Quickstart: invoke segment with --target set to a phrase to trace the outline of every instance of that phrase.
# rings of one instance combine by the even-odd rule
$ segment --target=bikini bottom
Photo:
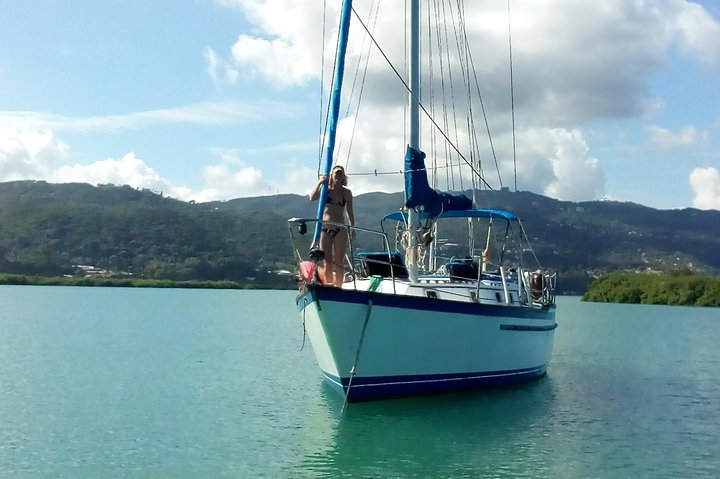
[[[343,228],[339,227],[335,228],[325,227],[321,230],[325,233],[331,238],[334,239],[337,235]]]

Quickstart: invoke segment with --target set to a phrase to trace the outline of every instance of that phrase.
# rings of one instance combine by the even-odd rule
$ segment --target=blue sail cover
[[[414,208],[425,213],[432,218],[436,217],[444,211],[457,210],[466,210],[472,208],[472,200],[463,194],[453,194],[437,191],[430,188],[424,161],[425,153],[408,146],[405,158],[405,186],[406,200],[405,207]]]

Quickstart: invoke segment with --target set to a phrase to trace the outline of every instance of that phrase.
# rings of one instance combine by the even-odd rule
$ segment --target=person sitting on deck
[[[344,279],[345,263],[345,258],[348,242],[348,229],[334,224],[324,224],[320,237],[320,248],[325,254],[325,268],[319,268],[320,277],[325,284],[331,284],[341,288]],[[328,222],[340,224],[346,224],[345,220],[347,215],[347,223],[352,227],[355,223],[352,192],[346,187],[347,181],[344,168],[337,164],[330,172],[327,200],[323,215],[323,222]],[[314,188],[310,193],[310,201],[318,200],[323,183],[328,180],[327,175],[322,175]],[[351,230],[353,240],[356,231]]]

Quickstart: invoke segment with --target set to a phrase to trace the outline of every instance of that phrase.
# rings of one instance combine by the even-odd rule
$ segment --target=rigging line
[[[472,88],[470,74],[470,59],[469,61],[470,44],[467,32],[467,25],[464,0],[457,0],[461,35],[464,47],[464,55],[459,52],[459,59],[464,59],[463,70],[465,82],[464,85],[467,89],[467,99],[468,109],[467,116],[468,140],[470,144],[470,150],[473,156],[471,162],[476,159],[479,171],[482,173],[482,164],[479,143],[477,136],[476,127],[474,119],[474,112],[472,96]],[[475,191],[478,185],[474,175],[472,181],[473,201],[477,200],[476,199]]]
[[[454,35],[457,48],[458,61],[460,66],[460,70],[463,89],[466,89],[466,99],[468,107],[465,113],[465,125],[467,129],[470,157],[470,161],[473,162],[474,152],[471,139],[473,135],[470,124],[470,116],[472,113],[472,101],[470,91],[470,83],[469,70],[467,64],[467,58],[468,42],[465,25],[465,8],[462,0],[457,0],[457,20],[455,20],[455,15],[452,8],[452,2],[448,0],[450,7]],[[463,178],[460,174],[460,179],[461,189],[463,189]],[[455,115],[456,119],[457,122],[457,115]],[[458,161],[458,168],[460,166]]]
[[[450,53],[448,36],[447,21],[444,21],[443,24],[445,36],[445,43],[448,47],[447,51],[448,73],[450,91],[453,126],[455,133],[455,140],[459,145],[457,118],[455,97],[453,71],[450,65]],[[455,36],[455,40],[459,51],[459,40],[457,34],[455,22],[453,20],[453,12],[452,5],[449,0],[448,1],[450,15],[448,16],[445,12],[445,2],[442,3],[443,9],[444,19],[450,18],[453,26],[453,32]],[[454,187],[454,180],[453,171],[451,168],[450,172],[453,177],[453,189]],[[461,55],[459,55],[461,67],[462,70],[462,64]],[[460,173],[460,179],[462,176]]]
[[[513,62],[512,47],[511,11],[510,4],[510,0],[507,1],[508,9],[508,32],[510,72],[510,82],[511,104],[512,132],[513,159],[514,181],[514,189],[517,193],[517,173],[516,150],[516,138],[515,119],[514,96]]]
[[[457,21],[453,10],[451,0],[447,0],[450,7],[451,17],[453,20],[453,31],[455,38],[463,88],[466,94],[466,101],[468,106],[465,113],[465,125],[467,129],[469,152],[470,150],[470,161],[474,163],[475,150],[473,148],[473,133],[471,124],[472,120],[472,101],[470,85],[469,72],[467,64],[467,46],[468,42],[465,24],[465,8],[462,0],[457,0]],[[463,184],[463,178],[460,174],[461,189],[464,189]],[[458,161],[458,168],[460,166]]]
[[[447,96],[447,89],[445,83],[446,78],[445,71],[445,59],[442,32],[441,27],[440,8],[438,4],[438,0],[435,0],[434,4],[435,8],[435,32],[438,50],[438,63],[440,67],[440,87],[442,94],[442,117],[443,129],[449,131],[449,126],[448,111],[447,107],[448,103]],[[444,142],[444,154],[446,166],[452,162],[452,152],[447,142]],[[445,183],[447,188],[450,188],[454,181],[451,169],[446,169],[445,176]]]
[[[321,136],[321,144],[320,155],[318,159],[318,167],[317,172],[319,177],[323,158],[322,154],[325,148],[325,142],[327,138],[327,130],[329,122],[330,113],[331,107],[331,102],[332,96],[328,95],[327,106],[325,113],[325,120],[322,131]],[[332,72],[331,79],[335,77],[335,73],[337,66],[337,53],[339,48],[340,40],[340,34],[336,41],[335,56],[334,54],[335,59],[333,63],[333,68]],[[324,43],[322,49],[324,53],[325,48]],[[323,86],[321,81],[321,83],[321,89]],[[324,58],[323,63],[324,65]]]
[[[429,75],[429,99],[431,115],[435,113],[434,94],[434,71],[433,64],[432,45],[430,29],[426,29],[428,36],[428,62],[427,67]],[[430,137],[430,152],[432,156],[432,162],[433,166],[436,164],[437,158],[434,139],[435,139],[435,133],[431,130]],[[433,178],[428,178],[429,185],[434,189],[436,186]],[[429,25],[431,18],[430,13],[430,8],[427,8],[427,21]]]
[[[458,22],[465,51],[463,55],[459,55],[461,61],[463,77],[463,87],[466,88],[467,101],[466,120],[470,157],[470,161],[474,163],[475,153],[473,146],[472,116],[473,112],[472,107],[472,96],[471,83],[469,75],[467,54],[468,46],[468,39],[466,30],[465,9],[464,1],[458,0]],[[461,190],[464,189],[461,175]]]
[[[390,171],[380,172],[376,171],[368,172],[348,173],[345,175],[349,177],[352,176],[370,176],[393,175],[401,175],[406,173],[402,170],[397,171]],[[425,169],[420,170],[407,170],[410,171],[424,171]]]
[[[346,169],[349,169],[349,165],[351,156],[351,152],[359,115],[362,96],[363,96],[364,88],[368,70],[369,62],[371,54],[371,44],[368,44],[368,48],[360,89],[358,96],[356,109],[355,112],[355,119],[353,122],[353,127],[350,136],[350,142],[348,148],[346,164]],[[369,18],[372,14],[372,9],[375,8],[375,16],[373,22],[373,29],[376,26],[379,12],[379,2],[376,4],[374,0],[370,7]],[[356,76],[353,83],[353,92],[355,87],[355,81],[357,78],[357,70],[356,72]],[[363,47],[361,51],[364,51],[364,47],[366,38],[363,39]],[[350,104],[348,104],[348,113],[350,109]],[[360,58],[357,63],[360,64]]]
[[[522,233],[523,238],[524,238],[530,252],[531,252],[534,259],[539,268],[544,269],[541,264],[538,258],[526,233],[522,224],[522,222],[518,221],[519,226]]]
[[[474,154],[474,162],[477,166],[478,170],[484,175],[482,164],[482,156],[477,130],[477,125],[475,121],[475,110],[472,93],[472,84],[470,76],[470,60],[466,57],[466,67],[468,70],[467,79],[469,119],[469,137],[471,145],[471,150]],[[467,31],[467,21],[465,13],[465,7],[463,3],[463,31],[465,43],[468,47],[465,51],[470,52],[470,43]],[[472,199],[475,204],[478,200],[476,191],[480,188],[475,176],[472,176]]]
[[[468,53],[469,53],[470,66],[473,73],[476,89],[479,99],[488,137],[490,147],[495,164],[499,182],[501,187],[503,186],[496,151],[494,147],[494,143],[492,139],[492,135],[490,130],[488,118],[481,92],[480,90],[479,81],[477,77],[477,71],[474,65],[474,60],[471,49]]]
[[[472,158],[478,166],[481,172],[482,171],[481,162],[481,158],[478,140],[475,131],[476,127],[474,119],[474,112],[471,101],[469,101],[469,106],[468,106],[470,113],[468,120],[469,124],[468,128],[470,133],[469,141],[470,143],[470,150],[474,153],[474,158]],[[475,190],[477,187],[477,183],[473,176],[472,181],[473,196]]]
[[[478,165],[480,156],[477,146],[477,139],[474,127],[474,114],[472,96],[472,88],[470,76],[468,55],[469,47],[469,41],[467,33],[466,13],[464,0],[458,0],[458,16],[464,48],[464,55],[460,55],[464,63],[463,67],[464,79],[463,85],[466,89],[467,101],[466,119],[469,148],[471,156],[471,162],[477,159]],[[479,218],[476,222],[472,218],[468,218],[468,244],[470,257],[473,255],[475,244],[475,224],[479,225]],[[471,177],[472,202],[476,205],[476,182],[474,176]]]
[[[444,64],[442,52],[443,48],[441,30],[439,27],[435,29],[438,48],[438,54],[440,69],[440,85],[442,96],[443,127],[449,130],[449,125],[447,113],[447,106],[445,82]],[[447,142],[444,144],[445,161],[446,167],[451,161],[451,152]],[[437,0],[434,2],[435,10],[435,24],[440,25],[440,16]],[[445,178],[446,186],[449,188],[451,184],[451,170],[446,170]]]
[[[373,303],[372,299],[368,299],[368,303],[364,321],[355,356],[353,364],[348,381],[347,391],[346,392],[341,413],[344,414],[348,401],[351,389],[352,382],[356,374],[358,364],[360,359],[360,355],[365,336],[368,323],[372,310]]]
[[[354,70],[355,73],[353,79],[352,85],[349,89],[349,94],[344,117],[349,117],[353,102],[352,98],[354,97],[360,70],[360,65],[363,59],[367,35],[364,36],[360,50],[360,54],[358,55]],[[341,150],[345,135],[342,135],[339,140],[335,150],[339,152]],[[352,143],[352,134],[350,140]],[[372,5],[370,10],[372,13]],[[349,158],[349,150],[348,152],[348,160]],[[357,111],[356,116],[357,118]],[[347,162],[346,167],[347,169]]]
[[[472,140],[473,134],[471,129],[472,111],[472,99],[469,74],[468,68],[467,51],[468,39],[465,26],[465,7],[462,0],[457,0],[457,19],[458,55],[458,59],[461,67],[462,81],[462,86],[466,96],[467,108],[465,114],[465,125],[467,129],[467,133],[469,146],[470,161],[474,163],[474,152]]]
[[[404,64],[403,65],[405,73],[409,71],[408,63],[409,49],[408,41],[409,37],[408,27],[410,22],[409,15],[409,11],[410,11],[408,3],[409,0],[405,0],[404,5],[405,18],[404,19],[404,28],[403,37],[404,41],[403,48],[404,55],[403,60]],[[403,138],[405,145],[409,144],[408,119],[408,102],[403,102]],[[386,56],[386,60],[388,60]]]
[[[468,88],[470,88],[470,71],[472,71],[474,77],[477,93],[480,103],[481,109],[485,123],[488,138],[492,154],[495,164],[499,182],[501,187],[503,186],[498,163],[491,132],[490,131],[488,118],[480,89],[471,49],[470,49],[466,26],[466,22],[462,20],[462,38],[464,39],[465,55],[470,61],[466,65],[462,63],[463,55],[459,48],[458,54],[463,68],[463,72],[467,71]],[[478,156],[478,169],[480,173],[479,177],[485,177],[482,173],[482,165],[479,152],[479,142],[475,138],[476,144],[474,151],[476,151]],[[464,11],[464,0],[457,0],[458,10]],[[472,118],[472,125],[470,135],[476,136],[474,122]],[[458,46],[461,42],[456,38]],[[462,18],[464,19],[464,13]]]
[[[430,96],[431,114],[435,117],[435,70],[433,60],[433,29],[427,28],[427,39],[430,77]],[[430,129],[430,143],[432,154],[432,165],[433,169],[430,176],[430,184],[431,188],[439,188],[438,161],[438,146],[437,133],[435,129]],[[435,258],[436,254],[436,242],[433,242],[429,252],[429,266],[434,269]],[[427,15],[427,19],[428,25],[432,25],[431,2],[428,2]]]
[[[303,334],[302,343],[300,349],[301,352],[304,348],[304,347],[306,340],[306,309],[308,305],[308,300],[306,295],[304,298],[303,315],[302,320],[303,318]]]
[[[438,55],[441,73],[440,75],[443,100],[442,104],[443,118],[442,116],[444,130],[449,131],[450,127],[450,118],[448,103],[452,108],[452,115],[455,127],[455,141],[458,142],[457,131],[457,116],[455,112],[455,99],[452,75],[447,28],[447,16],[444,0],[434,1],[435,13],[436,35],[438,47]],[[445,164],[451,166],[446,171],[446,183],[448,188],[454,188],[455,182],[455,171],[452,166],[453,162],[453,156],[449,145],[446,143],[444,148],[445,152]],[[446,87],[445,63],[447,63],[447,68],[449,80]],[[450,91],[450,101],[446,98],[447,91]],[[459,175],[462,189],[462,173],[459,171]],[[458,158],[458,166],[460,163],[460,158]]]
[[[435,81],[433,60],[432,39],[432,31],[428,27],[427,31],[428,35],[427,45],[428,43],[428,53],[429,63],[428,68],[430,77],[429,82],[431,113],[434,117],[435,113]],[[432,153],[432,163],[435,168],[437,165],[437,135],[434,129],[430,132],[430,149]],[[430,181],[430,186],[434,188],[438,188],[437,170],[434,168]],[[427,10],[427,17],[428,25],[431,25],[431,16],[430,7]]]
[[[452,168],[452,164],[451,166],[446,165],[442,166],[428,167],[416,169],[407,170],[387,171],[381,172],[376,170],[368,172],[346,173],[346,176],[372,176],[389,175],[410,173],[426,171],[431,171],[437,169],[441,169]]]
[[[319,149],[318,154],[318,162],[317,173],[320,177],[320,172],[323,148],[324,144],[324,129],[327,127],[323,125],[323,104],[324,82],[324,66],[325,52],[326,30],[326,4],[327,0],[323,0],[322,34],[321,39],[321,74],[320,83],[319,122],[318,129],[319,127],[318,144]]]
[[[474,174],[478,175],[483,183],[488,189],[493,190],[492,186],[485,180],[471,163],[467,159],[458,148],[441,128],[425,107],[422,102],[418,100],[418,105],[431,123],[440,133],[443,137],[452,147],[452,148],[468,166]],[[370,34],[368,29],[353,7],[352,11],[360,24],[369,34],[371,40],[381,54],[404,87],[407,91],[411,91],[409,87],[377,42],[374,37]]]

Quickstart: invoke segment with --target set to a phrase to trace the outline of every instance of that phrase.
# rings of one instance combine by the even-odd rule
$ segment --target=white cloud
[[[679,38],[679,47],[687,54],[706,64],[715,64],[720,56],[720,25],[702,5],[683,0],[671,0],[669,4],[669,11],[673,13],[673,26],[676,34]]]
[[[265,162],[264,166],[272,179],[268,178],[261,168],[251,165],[241,158],[249,153],[233,150],[216,150],[221,160],[217,163],[205,166],[202,172],[203,184],[201,189],[195,192],[188,189],[182,191],[176,190],[179,199],[199,201],[224,200],[236,198],[291,193],[297,193],[304,194],[312,185],[308,185],[308,179],[314,178],[316,172],[299,164],[294,160],[278,162],[277,166]]]
[[[693,206],[702,209],[715,209],[720,210],[720,170],[710,167],[708,168],[695,168],[691,173],[689,177],[689,182],[693,191],[694,196],[693,201]]]
[[[107,159],[84,165],[77,164],[71,165],[63,164],[70,156],[70,147],[56,138],[52,132],[45,130],[18,130],[0,129],[0,181],[27,180],[44,180],[57,183],[82,182],[93,184],[125,184],[135,187],[144,187],[173,194],[175,188],[144,162],[133,154],[129,153],[119,160]]]
[[[513,163],[512,139],[508,132],[494,137],[494,145],[503,186],[514,187],[514,170],[518,171],[518,189],[536,191],[564,200],[578,201],[603,198],[605,194],[606,179],[599,160],[592,155],[582,131],[578,129],[569,130],[558,128],[532,128],[517,131],[517,169]],[[348,166],[349,178],[348,187],[356,194],[378,191],[401,191],[403,187],[402,173],[405,144],[402,140],[402,121],[394,122],[393,118],[402,119],[402,108],[394,109],[386,108],[363,112],[360,118],[350,117],[341,121],[338,130],[336,162]],[[431,169],[437,167],[437,187],[446,190],[470,189],[471,185],[470,170],[454,151],[431,147],[431,130],[428,126],[423,134],[426,144],[426,166]],[[490,154],[489,145],[481,147],[484,176],[494,190],[499,188],[494,158]],[[466,141],[467,133],[457,138],[461,144]],[[349,154],[350,136],[354,129],[352,147]],[[369,141],[374,135],[384,141]],[[434,141],[440,143],[440,135]]]
[[[46,178],[53,171],[54,163],[65,158],[68,150],[68,146],[56,138],[51,131],[16,130],[0,129],[0,181],[10,181],[26,179],[35,179]]]
[[[273,193],[270,186],[263,178],[262,172],[256,167],[246,165],[240,161],[234,166],[228,163],[223,163],[204,167],[202,176],[206,185],[210,185],[223,197],[247,196]]]
[[[307,194],[315,184],[311,181],[316,178],[317,170],[308,168],[295,162],[291,162],[284,165],[286,170],[285,177],[281,188],[278,188],[278,192],[283,193],[294,193]]]
[[[72,117],[43,112],[23,111],[0,111],[0,124],[13,125],[14,129],[91,132],[96,131],[114,131],[140,128],[158,124],[186,124],[215,126],[220,125],[228,125],[260,120],[272,116],[276,117],[289,115],[296,109],[291,105],[269,101],[259,101],[254,103],[234,101],[201,102],[200,103],[172,108],[126,113],[128,114],[85,117]]]
[[[118,160],[110,158],[84,165],[78,164],[62,164],[71,156],[70,147],[55,137],[52,132],[45,130],[18,130],[0,129],[0,181],[33,180],[43,180],[56,183],[82,182],[95,185],[104,184],[129,185],[133,187],[146,188],[162,192],[167,195],[182,199],[187,192],[187,188],[178,188],[162,177],[141,159],[136,157],[134,153],[129,153]]]
[[[663,149],[671,149],[676,147],[693,145],[699,141],[703,135],[694,126],[688,126],[674,132],[656,125],[651,125],[647,127],[648,133],[648,139],[651,144]]]
[[[518,188],[539,191],[567,200],[583,200],[604,197],[606,180],[602,161],[589,149],[583,128],[601,120],[640,118],[657,110],[663,101],[655,97],[652,79],[677,53],[708,64],[720,59],[720,23],[699,4],[683,0],[577,2],[573,0],[518,0],[512,4],[513,51],[518,152]],[[313,0],[217,0],[240,9],[256,29],[241,35],[233,47],[233,60],[242,75],[259,75],[281,86],[297,85],[319,75],[322,40],[321,2]],[[405,146],[402,109],[405,101],[398,82],[374,47],[363,93],[363,109],[340,121],[341,148],[336,157],[340,164],[350,163],[349,173],[400,170]],[[513,184],[506,4],[485,0],[464,3],[468,32],[501,172],[505,186]],[[403,19],[403,2],[386,2],[381,5],[373,35],[399,70],[404,69],[403,42],[396,18]],[[705,134],[691,125],[674,132],[658,126],[650,126],[648,138],[661,149],[696,144]],[[401,176],[350,176],[350,186],[356,194],[371,191],[397,191],[402,188]],[[424,78],[425,105],[430,109],[429,94],[431,87],[436,103],[435,117],[442,123],[442,103],[452,107],[449,93]],[[352,27],[346,71],[352,72],[359,59],[364,32],[356,21]],[[325,57],[326,68],[333,59],[338,10],[335,6],[328,12]],[[481,155],[487,180],[497,188],[494,160],[485,145]],[[446,153],[432,151],[429,131],[423,131],[423,148],[443,164]],[[370,17],[368,4],[355,4],[358,15],[366,21]],[[464,100],[455,99],[459,119],[464,117]],[[474,110],[478,130],[484,129],[477,102]],[[346,73],[344,101],[348,101],[351,73]],[[346,152],[350,130],[353,136],[351,153]],[[439,61],[435,60],[434,71],[439,76]],[[425,10],[423,19],[434,14]]]
[[[402,170],[406,144],[403,140],[402,108],[377,106],[377,108],[367,109],[357,116],[346,117],[339,123],[336,144],[335,163],[345,166],[349,175],[348,186],[355,195],[376,191],[401,191],[403,186]],[[431,159],[434,153],[428,149],[427,153]],[[376,177],[375,172],[380,173]]]
[[[186,197],[200,202],[199,198],[225,199],[263,195],[294,193],[304,194],[312,185],[307,185],[316,175],[318,169],[312,169],[297,161],[293,155],[317,157],[318,142],[299,142],[297,143],[277,144],[266,147],[238,149],[227,149],[217,148],[210,150],[220,159],[218,163],[205,166],[203,170],[203,189],[197,197]],[[262,169],[251,165],[251,162],[262,165]],[[278,160],[278,153],[282,154]]]
[[[601,2],[578,2],[574,0],[519,0],[512,5],[513,49],[517,79],[516,106],[556,122],[569,122],[599,117],[626,117],[640,114],[653,102],[648,85],[649,77],[665,63],[673,46],[706,63],[720,58],[720,24],[700,5],[683,0],[660,0],[652,2],[629,2],[625,0],[605,0]],[[243,75],[258,74],[282,86],[296,85],[319,76],[320,50],[322,43],[322,3],[315,0],[223,0],[218,3],[238,7],[257,29],[251,34],[241,34],[233,47],[233,57]],[[496,101],[499,92],[506,97],[508,77],[507,14],[505,4],[479,0],[464,5],[469,37],[485,91],[491,93],[490,102]],[[403,70],[403,42],[399,36],[398,20],[403,18],[403,2],[385,2],[380,7],[377,22],[366,4],[355,5],[358,15],[368,23],[380,45],[399,69]],[[326,66],[332,63],[339,10],[334,4],[327,12],[325,46]],[[354,66],[366,36],[356,21],[352,26],[347,65]],[[369,76],[387,71],[385,60],[374,50],[369,66]],[[381,99],[387,90],[380,88],[377,92]]]
[[[69,146],[58,139],[49,131],[16,130],[0,129],[0,181],[31,180],[43,180],[56,183],[82,182],[95,185],[104,184],[127,185],[137,188],[147,188],[181,200],[210,201],[282,193],[303,192],[308,188],[307,181],[316,173],[292,160],[286,161],[277,168],[267,168],[272,174],[272,180],[268,180],[260,168],[250,165],[239,159],[242,153],[234,150],[217,150],[221,162],[205,166],[202,171],[203,185],[196,191],[186,186],[174,184],[154,170],[148,163],[131,152],[118,159],[108,158],[87,164],[64,164],[71,155]],[[281,151],[292,150],[306,150],[311,146],[306,143],[273,147]],[[251,150],[250,155],[254,156],[263,152]],[[278,170],[286,173],[275,174]]]
[[[524,139],[519,149],[519,158],[518,165],[520,185],[531,184],[530,190],[541,191],[546,195],[564,200],[577,201],[604,198],[606,178],[598,159],[592,156],[581,130],[549,129],[551,130],[534,130],[523,133]]]
[[[296,53],[288,43],[280,39],[268,40],[246,36],[241,34],[232,49],[233,59],[239,66],[253,65],[263,76],[272,80],[283,86],[289,86],[302,83],[309,78],[312,73],[312,69],[301,68],[303,64],[285,60],[277,62],[271,61],[282,58],[287,59],[296,57]]]
[[[213,80],[218,83],[227,83],[233,86],[237,81],[239,74],[238,70],[234,68],[226,61],[220,58],[214,50],[210,48],[206,48],[205,54],[205,58],[208,65],[208,73]]]
[[[654,97],[653,76],[677,53],[710,65],[720,57],[720,25],[701,5],[684,0],[578,2],[574,0],[518,0],[512,3],[513,41],[519,189],[538,191],[565,199],[579,200],[604,197],[605,178],[600,157],[588,149],[583,128],[599,119],[635,118],[662,102]],[[207,200],[289,192],[305,193],[315,178],[313,144],[268,146],[266,163],[254,162],[260,150],[249,148],[198,169],[203,181],[199,190],[172,184],[151,167],[155,161],[129,153],[119,159],[108,158],[88,165],[71,164],[68,147],[56,135],[66,132],[128,131],[161,124],[232,125],[296,113],[292,106],[271,102],[218,101],[106,116],[75,117],[28,111],[0,111],[0,125],[13,125],[26,133],[0,136],[0,179],[39,179],[132,184],[159,190],[182,199]],[[204,50],[208,75],[219,83],[236,84],[240,77],[268,80],[285,87],[300,85],[319,78],[323,37],[322,2],[315,0],[214,0],[241,10],[250,26],[234,43]],[[405,144],[402,88],[376,50],[372,51],[361,111],[352,111],[340,123],[338,162],[349,165],[349,174],[400,171]],[[479,0],[465,3],[467,25],[504,185],[511,185],[513,172],[510,110],[506,5],[502,2]],[[374,35],[399,70],[404,69],[401,13],[403,2],[383,2]],[[692,145],[703,139],[705,132],[690,126],[674,131],[655,125],[648,127],[648,138],[661,148]],[[398,191],[403,187],[401,174],[350,176],[350,186],[356,194],[372,191]],[[329,78],[339,6],[329,1],[325,42],[325,79]],[[351,31],[345,94],[351,91],[353,69],[362,50],[363,31],[356,22]],[[423,148],[443,166],[447,155],[444,148],[434,152],[428,127],[423,133]],[[495,188],[494,160],[484,144],[480,155],[486,175]],[[442,103],[452,107],[449,92],[444,99],[437,80],[433,86],[438,122],[443,118]],[[360,17],[367,19],[369,2],[355,2]],[[463,118],[465,101],[455,89],[458,117]],[[279,150],[293,151],[298,156],[274,160]],[[478,131],[484,130],[477,103],[475,112]],[[431,83],[426,77],[422,88],[430,92]],[[217,51],[233,52],[225,59]],[[439,171],[443,182],[448,169]],[[438,62],[432,71],[439,73]],[[468,134],[460,134],[461,143]]]
[[[280,86],[284,87],[302,84],[317,75],[320,64],[320,45],[322,41],[322,3],[314,0],[216,0],[219,4],[239,8],[258,29],[256,35],[240,34],[232,49],[232,57],[227,61],[233,69],[246,76],[256,72]],[[337,7],[329,6],[328,20],[336,18]],[[327,39],[332,38],[332,34],[328,33]]]
[[[137,188],[146,188],[162,192],[167,195],[174,196],[175,188],[142,160],[130,152],[118,160],[110,158],[85,165],[78,164],[61,166],[50,175],[49,181],[60,183],[81,182],[97,185],[102,184],[128,185]]]

